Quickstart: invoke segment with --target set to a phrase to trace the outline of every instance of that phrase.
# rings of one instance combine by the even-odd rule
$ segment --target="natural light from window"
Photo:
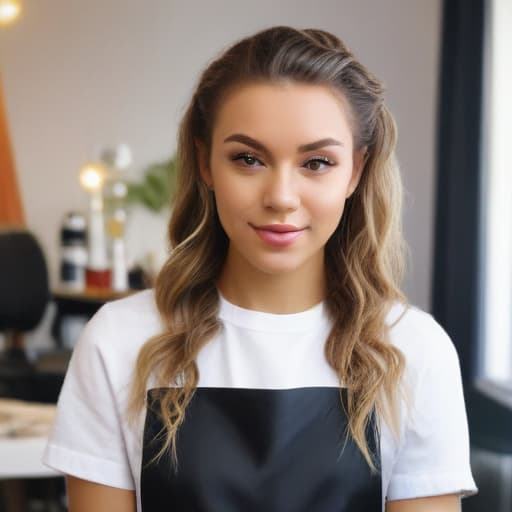
[[[484,267],[480,310],[483,314],[482,322],[483,372],[485,378],[512,384],[512,127],[512,0],[494,0],[488,3],[489,11],[485,52],[484,85],[484,126],[482,168],[483,241],[481,259]]]

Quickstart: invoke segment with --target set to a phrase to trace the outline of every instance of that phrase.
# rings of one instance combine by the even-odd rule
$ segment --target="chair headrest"
[[[35,238],[29,231],[14,229],[0,231],[0,331],[12,330],[21,331],[26,331],[36,327],[41,320],[49,299],[48,271],[44,255],[40,246]]]

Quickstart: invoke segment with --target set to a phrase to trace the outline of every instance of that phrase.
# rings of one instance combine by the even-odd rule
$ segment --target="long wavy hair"
[[[156,459],[170,449],[173,463],[177,470],[176,435],[200,379],[196,358],[203,346],[219,331],[221,324],[218,318],[219,298],[216,283],[226,258],[229,241],[219,221],[213,195],[200,177],[196,143],[201,141],[210,157],[213,127],[220,103],[232,88],[246,84],[292,82],[327,86],[345,98],[350,108],[355,150],[367,147],[366,159],[358,187],[348,199],[339,225],[325,246],[326,307],[333,325],[324,347],[327,360],[346,389],[347,437],[352,436],[372,470],[376,470],[374,453],[369,447],[367,431],[372,415],[377,413],[398,436],[400,382],[404,366],[403,354],[390,343],[386,315],[394,301],[407,302],[399,287],[402,278],[407,247],[403,240],[401,226],[402,185],[395,156],[396,130],[394,121],[383,101],[383,87],[338,38],[323,30],[276,26],[242,39],[225,51],[203,71],[180,125],[177,150],[179,174],[173,210],[168,229],[171,251],[155,282],[156,303],[166,331],[146,341],[139,352],[129,407],[130,414],[140,413],[146,405],[148,382],[163,390],[158,410],[163,426],[160,435],[164,441]]]

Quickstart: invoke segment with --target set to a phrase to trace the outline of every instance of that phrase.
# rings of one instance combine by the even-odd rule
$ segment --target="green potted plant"
[[[128,204],[139,204],[151,211],[158,213],[165,207],[170,206],[175,192],[177,168],[176,155],[167,160],[151,165],[145,170],[143,180],[137,183],[133,182],[128,182],[128,187],[126,200]]]

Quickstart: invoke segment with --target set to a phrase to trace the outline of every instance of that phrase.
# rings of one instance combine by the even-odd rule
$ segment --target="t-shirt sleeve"
[[[428,329],[430,337],[427,356],[418,357],[417,361],[423,361],[416,375],[417,379],[410,400],[410,409],[404,432],[387,491],[387,500],[407,499],[447,494],[457,494],[464,496],[475,494],[477,490],[470,468],[470,449],[467,420],[459,361],[457,353],[451,340],[439,324],[429,315],[431,321]]]
[[[108,305],[101,308],[86,325],[74,349],[58,402],[56,418],[42,459],[43,463],[60,472],[93,482],[125,489],[135,489],[134,481],[130,467],[120,417],[119,397],[106,354],[112,339],[112,330],[109,323]]]

